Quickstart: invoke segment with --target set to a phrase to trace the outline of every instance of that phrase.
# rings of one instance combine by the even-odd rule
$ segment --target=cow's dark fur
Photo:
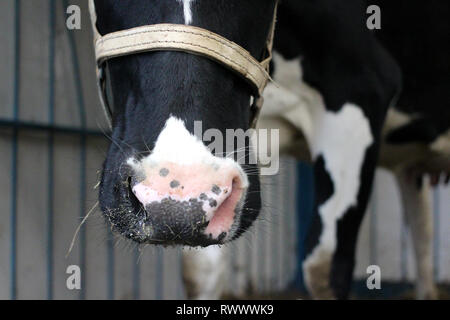
[[[450,49],[450,5],[448,1],[442,0],[432,0],[425,3],[418,1],[396,0],[397,1],[382,0],[373,2],[383,8],[383,28],[375,33],[377,37],[395,58],[403,73],[402,93],[395,107],[408,114],[420,114],[420,118],[401,128],[391,133],[388,138],[388,142],[393,143],[423,142],[430,143],[450,128],[450,111],[448,93],[450,89],[450,61],[449,57]],[[443,102],[448,103],[444,108]]]

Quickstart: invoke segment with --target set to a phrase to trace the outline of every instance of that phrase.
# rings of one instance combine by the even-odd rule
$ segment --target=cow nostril
[[[132,189],[132,178],[131,176],[126,180],[127,182],[127,191],[130,197],[131,194],[133,194]]]
[[[147,214],[143,205],[136,196],[133,191],[133,185],[136,184],[135,179],[134,177],[130,176],[126,181],[127,187],[126,185],[128,198],[133,207],[137,209],[137,212],[144,212],[146,216]]]
[[[244,188],[241,177],[238,175],[232,178],[231,183],[228,188],[224,189],[225,197],[222,203],[217,207],[212,216],[204,232],[206,235],[218,240],[218,241],[222,241],[229,233],[232,228],[235,218],[236,212],[236,208],[238,208],[242,195]]]
[[[242,188],[241,181],[240,177],[239,176],[235,176],[232,180],[231,187],[231,191],[235,190],[236,189],[240,189]]]

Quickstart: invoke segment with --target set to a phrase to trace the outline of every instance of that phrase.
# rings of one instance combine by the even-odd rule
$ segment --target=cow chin
[[[215,157],[197,137],[189,133],[180,119],[170,118],[156,140],[152,153],[143,158],[131,156],[122,163],[118,164],[126,174],[117,174],[113,184],[107,178],[113,175],[114,170],[104,170],[100,193],[101,208],[115,230],[125,237],[139,243],[170,245],[207,246],[215,244],[223,244],[237,238],[251,223],[259,212],[260,204],[259,193],[250,190],[257,188],[257,176],[247,174],[243,168],[234,159]]]

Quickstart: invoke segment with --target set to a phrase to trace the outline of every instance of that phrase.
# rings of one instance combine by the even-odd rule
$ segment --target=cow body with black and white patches
[[[450,110],[447,95],[450,88],[449,44],[443,42],[450,29],[447,17],[450,7],[442,1],[430,3],[424,13],[422,6],[403,1],[378,1],[383,13],[383,29],[375,34],[365,28],[365,1],[337,1],[325,0],[312,3],[285,1],[281,9],[275,47],[281,52],[275,59],[275,79],[279,85],[268,87],[260,127],[281,128],[288,138],[282,141],[281,149],[304,159],[309,156],[314,166],[316,200],[314,218],[307,239],[308,250],[303,266],[306,284],[313,298],[347,298],[349,293],[355,261],[355,248],[359,227],[364,214],[372,185],[374,170],[377,164],[391,170],[397,178],[401,192],[405,218],[412,232],[418,274],[417,298],[436,298],[436,292],[433,282],[432,259],[432,216],[428,191],[430,183],[448,182],[450,170]],[[423,18],[415,27],[421,34],[414,34],[398,15],[413,17],[421,12]]]

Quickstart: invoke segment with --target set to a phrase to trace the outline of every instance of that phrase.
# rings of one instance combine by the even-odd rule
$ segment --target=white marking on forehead
[[[193,0],[177,0],[178,2],[182,2],[184,9],[184,14],[185,24],[188,25],[192,23],[192,17],[191,2],[195,1]]]

